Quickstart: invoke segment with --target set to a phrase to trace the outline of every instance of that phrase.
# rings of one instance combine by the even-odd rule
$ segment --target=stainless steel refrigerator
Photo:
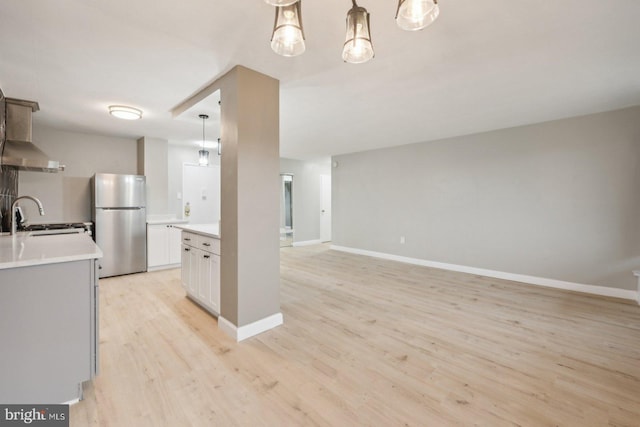
[[[131,175],[109,174],[100,173],[93,176],[91,181],[92,187],[92,219],[95,225],[95,239],[97,244],[103,252],[103,257],[100,262],[99,278],[146,271],[146,211],[145,176]]]

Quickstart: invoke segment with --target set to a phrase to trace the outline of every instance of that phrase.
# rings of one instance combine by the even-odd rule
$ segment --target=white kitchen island
[[[19,233],[14,236],[0,236],[0,403],[41,404],[69,403],[82,399],[82,383],[93,378],[98,372],[98,260],[103,254],[88,234],[32,235],[28,233]]]
[[[182,266],[182,285],[189,297],[205,309],[217,317],[220,313],[220,233],[218,224],[195,224],[191,225],[173,225],[182,230],[182,254],[181,258]]]

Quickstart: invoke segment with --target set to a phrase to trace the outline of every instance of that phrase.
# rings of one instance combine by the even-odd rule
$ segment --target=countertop
[[[150,225],[154,225],[173,224],[171,225],[178,224],[186,224],[190,221],[174,218],[147,218],[147,219],[146,223]]]
[[[92,239],[89,234],[83,233],[44,235],[31,235],[27,233],[18,233],[14,236],[0,236],[0,269],[4,269],[74,261],[99,258],[103,256],[102,252]]]
[[[220,240],[220,233],[218,224],[203,224],[181,225],[177,224],[179,225],[174,225],[174,227],[187,231],[206,236],[215,238]]]

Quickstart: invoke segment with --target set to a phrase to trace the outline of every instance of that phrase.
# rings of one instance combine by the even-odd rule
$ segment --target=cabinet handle
[[[205,255],[203,256],[205,259],[209,259],[211,257],[209,255]]]
[[[212,245],[209,243],[203,243],[202,242],[203,246],[207,246],[208,247]]]
[[[190,248],[186,248],[183,250],[189,252],[191,249]]]
[[[189,238],[185,238],[182,240],[187,241],[191,241],[191,239]]]

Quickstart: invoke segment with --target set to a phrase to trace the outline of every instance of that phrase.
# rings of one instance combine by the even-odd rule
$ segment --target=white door
[[[321,175],[321,197],[320,206],[321,210],[320,215],[320,238],[322,242],[326,242],[331,241],[331,175]]]
[[[190,206],[190,216],[183,216],[192,224],[217,224],[220,217],[220,169],[219,165],[214,165],[204,166],[185,164],[183,170],[183,210],[187,202]]]

